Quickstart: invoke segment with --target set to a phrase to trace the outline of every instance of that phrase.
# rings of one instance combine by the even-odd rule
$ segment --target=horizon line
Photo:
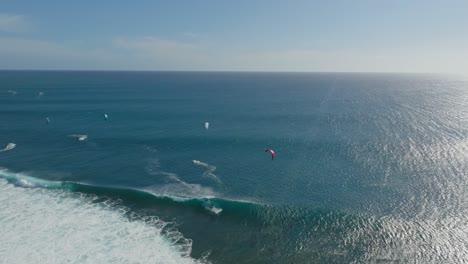
[[[256,70],[190,70],[133,70],[125,69],[127,70],[111,69],[0,69],[0,72],[11,72],[15,71],[22,72],[20,71],[27,72],[133,72],[164,73],[303,73],[332,74],[338,74],[336,73],[345,74],[406,74],[413,75],[411,74],[420,75],[464,75],[460,73],[429,72],[411,72],[375,71],[309,71],[278,71]]]

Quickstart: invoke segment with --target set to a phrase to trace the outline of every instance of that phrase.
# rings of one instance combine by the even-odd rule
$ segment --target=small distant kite
[[[84,141],[88,139],[88,135],[74,134],[70,135],[69,136],[69,137],[73,137],[78,139],[80,141]]]
[[[87,139],[89,137],[86,135],[82,135],[78,137],[79,142],[80,141],[83,141]]]
[[[104,120],[108,121],[106,120],[108,120],[108,115],[106,114],[104,114]]]
[[[271,155],[271,159],[274,160],[275,156],[275,151],[271,149],[266,149],[265,152],[269,152]]]

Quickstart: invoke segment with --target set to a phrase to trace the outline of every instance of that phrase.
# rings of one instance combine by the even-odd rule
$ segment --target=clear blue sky
[[[285,1],[229,1],[187,0],[156,1],[152,0],[136,1],[39,1],[5,0],[1,2],[0,17],[0,69],[163,70],[224,70],[247,71],[307,71],[386,72],[445,72],[468,73],[468,0],[440,0],[389,0]]]

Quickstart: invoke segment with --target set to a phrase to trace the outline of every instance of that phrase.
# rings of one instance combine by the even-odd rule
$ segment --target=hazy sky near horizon
[[[262,0],[217,1],[213,0],[190,1],[186,0],[158,1],[147,0],[137,1],[37,1],[2,1],[0,12],[0,69],[65,69],[88,70],[198,70],[253,71],[334,71],[357,72],[433,72],[468,73],[468,0],[436,0],[339,0],[323,1],[301,0],[286,1]]]

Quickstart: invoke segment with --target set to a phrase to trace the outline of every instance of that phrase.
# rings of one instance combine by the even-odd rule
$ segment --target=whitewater
[[[129,213],[127,208],[119,204],[117,200],[103,199],[93,195],[71,192],[59,189],[46,189],[44,184],[31,182],[27,178],[23,177],[11,185],[6,179],[0,177],[0,246],[0,255],[3,263],[188,263],[201,263],[205,261],[190,258],[192,242],[167,223],[155,217],[144,217]],[[12,172],[1,170],[2,177],[16,177]]]

